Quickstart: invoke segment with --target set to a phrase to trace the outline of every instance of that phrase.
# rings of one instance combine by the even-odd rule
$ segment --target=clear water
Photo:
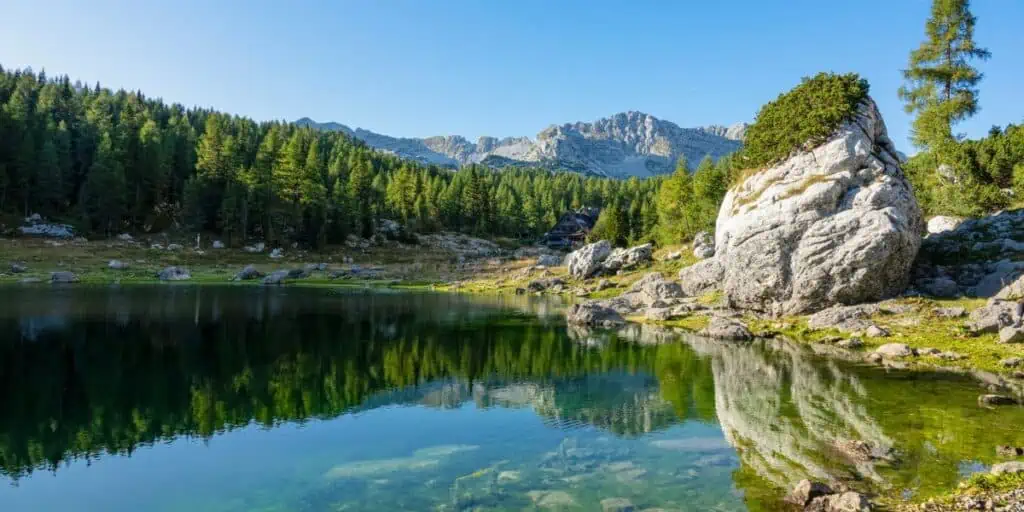
[[[989,410],[975,405],[980,388],[973,380],[950,374],[894,373],[818,357],[810,349],[773,340],[738,346],[633,326],[615,334],[566,328],[553,304],[526,300],[423,294],[341,292],[323,289],[163,286],[111,288],[0,288],[0,474],[0,511],[115,511],[602,510],[602,500],[625,499],[639,510],[778,510],[785,489],[800,478],[840,481],[860,490],[891,496],[926,496],[953,487],[958,479],[993,462],[997,444],[1024,445],[1020,408]],[[859,457],[841,448],[852,439],[868,442],[876,456]]]

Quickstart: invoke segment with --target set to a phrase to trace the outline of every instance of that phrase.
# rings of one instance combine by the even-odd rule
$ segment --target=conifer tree
[[[918,114],[913,124],[913,142],[923,148],[941,150],[942,146],[956,140],[951,127],[956,123],[976,113],[978,109],[977,86],[984,75],[969,64],[972,59],[984,60],[990,57],[989,51],[976,45],[974,38],[975,18],[970,11],[970,0],[933,0],[931,15],[926,23],[926,40],[910,54],[909,67],[902,72],[907,83],[899,89],[899,96],[904,100],[906,112]]]

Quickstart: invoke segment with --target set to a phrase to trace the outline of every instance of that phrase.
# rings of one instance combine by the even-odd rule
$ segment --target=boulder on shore
[[[10,262],[9,266],[11,273],[16,274],[27,272],[28,268],[27,266],[21,263],[15,262]]]
[[[707,327],[700,332],[704,336],[718,339],[731,340],[749,340],[754,337],[747,327],[738,321],[732,319],[721,317],[713,317]]]
[[[291,276],[289,270],[279,270],[266,275],[263,279],[262,284],[267,285],[280,285],[285,284],[286,280]]]
[[[619,313],[612,309],[596,302],[586,302],[575,304],[571,307],[567,315],[567,322],[574,325],[582,325],[606,327],[613,327],[625,324],[625,321]]]
[[[723,291],[732,306],[776,315],[810,313],[837,304],[855,304],[874,301],[898,294],[905,289],[925,226],[922,215],[875,102],[867,97],[853,118],[841,125],[826,142],[810,150],[801,150],[782,162],[753,174],[728,191],[718,215],[715,237],[716,256],[725,268]]]
[[[77,283],[79,280],[77,276],[74,273],[66,271],[59,271],[57,272],[51,272],[50,279],[51,283]]]
[[[115,270],[126,270],[130,268],[130,264],[121,260],[113,259],[108,262],[108,268]]]
[[[585,279],[591,277],[602,268],[602,264],[608,257],[612,250],[611,244],[606,240],[602,240],[585,246],[569,254],[566,259],[566,263],[571,276],[578,279]]]
[[[247,265],[234,276],[233,280],[239,281],[240,280],[250,280],[259,278],[264,275],[259,271],[252,265]]]
[[[174,266],[169,266],[162,270],[157,275],[158,279],[162,281],[178,281],[191,279],[191,276],[188,270],[182,267]]]

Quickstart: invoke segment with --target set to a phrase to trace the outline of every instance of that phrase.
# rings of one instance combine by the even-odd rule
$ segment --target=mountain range
[[[672,172],[679,157],[684,156],[693,168],[705,155],[717,160],[741,147],[747,123],[737,123],[727,127],[719,125],[693,128],[685,128],[642,112],[629,111],[591,122],[581,122],[550,126],[537,134],[535,138],[521,137],[496,138],[482,135],[475,143],[461,136],[438,136],[423,138],[397,138],[358,128],[354,129],[336,122],[319,123],[307,118],[297,119],[296,124],[327,130],[341,131],[364,142],[371,147],[422,163],[453,167],[475,163],[497,168],[511,166],[537,166],[618,178],[645,177]]]

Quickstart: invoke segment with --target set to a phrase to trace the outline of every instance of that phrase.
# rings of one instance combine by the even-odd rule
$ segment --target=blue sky
[[[6,67],[31,67],[117,88],[137,89],[173,102],[210,107],[262,120],[307,117],[322,121],[332,120],[396,136],[460,135],[532,135],[550,124],[594,119],[627,110],[639,110],[687,126],[750,120],[762,104],[818,70],[855,71],[868,78],[897,145],[906,150],[910,118],[903,113],[896,93],[909,51],[921,41],[930,0],[862,0],[855,2],[808,0],[686,1],[469,0],[373,1],[153,0],[6,0],[0,11],[0,64]],[[982,136],[991,125],[1024,122],[1024,0],[975,0],[973,8],[979,19],[975,40],[992,51],[992,60],[979,64],[987,76],[981,85],[981,113],[956,128],[972,137]]]

